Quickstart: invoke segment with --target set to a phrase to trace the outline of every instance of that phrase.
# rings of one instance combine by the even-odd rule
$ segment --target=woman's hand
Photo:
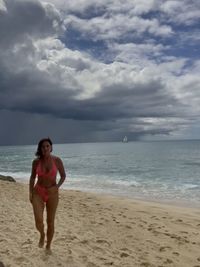
[[[58,186],[56,185],[54,186],[53,186],[49,188],[48,187],[48,192],[51,193],[57,193],[58,191]]]

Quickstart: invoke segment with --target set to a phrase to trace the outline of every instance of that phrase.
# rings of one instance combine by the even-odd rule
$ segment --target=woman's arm
[[[36,174],[36,170],[37,162],[35,159],[32,164],[32,169],[30,178],[29,183],[29,197],[31,204],[32,202],[33,190],[35,182]]]
[[[58,189],[61,185],[62,185],[66,178],[66,175],[62,160],[61,159],[57,157],[56,160],[56,164],[60,175],[60,179],[58,183],[57,184]]]

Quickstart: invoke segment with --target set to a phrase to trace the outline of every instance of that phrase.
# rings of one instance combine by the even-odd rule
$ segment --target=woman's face
[[[44,141],[42,144],[41,149],[42,155],[45,156],[51,155],[50,154],[52,150],[52,147],[48,141]]]

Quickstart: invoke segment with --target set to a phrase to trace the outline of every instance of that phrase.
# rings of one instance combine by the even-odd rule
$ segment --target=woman
[[[39,141],[37,150],[36,154],[37,158],[33,160],[29,186],[29,197],[33,207],[35,222],[36,227],[40,234],[39,247],[44,247],[45,236],[43,218],[43,213],[46,206],[47,218],[47,241],[46,248],[47,252],[51,252],[51,243],[53,238],[54,232],[54,225],[55,215],[58,203],[58,189],[63,183],[66,177],[65,171],[63,165],[62,160],[58,157],[51,155],[52,149],[52,142],[48,137]],[[56,180],[57,170],[60,175],[60,179],[57,184]],[[35,182],[37,176],[37,182]]]

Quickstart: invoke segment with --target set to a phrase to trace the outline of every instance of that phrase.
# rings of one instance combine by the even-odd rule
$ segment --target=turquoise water
[[[62,158],[65,167],[67,172],[67,180],[63,186],[65,188],[125,196],[142,199],[186,204],[192,206],[199,205],[200,201],[200,141],[160,141],[158,142],[140,142],[118,143],[95,143],[73,144],[58,144],[53,146],[53,153]],[[32,161],[34,157],[36,146],[2,146],[0,149],[0,174],[13,176],[17,180],[27,183],[30,175]]]

